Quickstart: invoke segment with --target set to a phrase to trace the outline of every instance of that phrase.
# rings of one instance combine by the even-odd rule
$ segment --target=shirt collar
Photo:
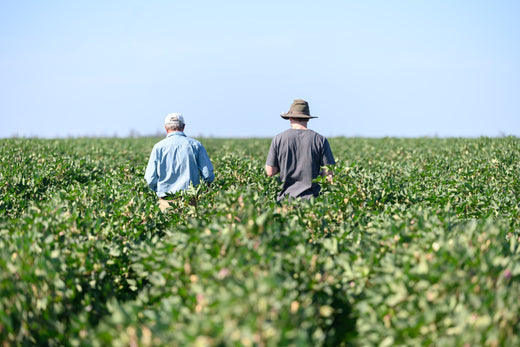
[[[176,131],[172,132],[168,134],[167,133],[167,137],[176,136],[187,136],[183,133],[185,132],[179,131]]]

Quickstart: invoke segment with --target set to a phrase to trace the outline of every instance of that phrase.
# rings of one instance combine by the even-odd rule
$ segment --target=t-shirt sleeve
[[[327,139],[324,140],[324,145],[322,161],[322,165],[332,165],[336,164],[335,160],[332,153],[329,143]]]
[[[273,167],[279,167],[278,161],[277,148],[275,141],[275,139],[273,139],[271,143],[266,162],[266,165]]]

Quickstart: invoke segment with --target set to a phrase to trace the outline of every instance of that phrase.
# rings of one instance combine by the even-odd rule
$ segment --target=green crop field
[[[162,215],[142,176],[155,138],[100,139],[0,139],[0,339],[2,346],[46,345],[51,346],[405,346],[520,346],[520,138],[513,137],[498,138],[450,139],[427,138],[397,139],[330,138],[330,145],[338,163],[334,168],[334,182],[322,182],[322,195],[311,201],[275,203],[279,182],[266,176],[263,168],[271,139],[201,139],[214,165],[216,178],[212,186],[201,185],[179,195],[168,212]]]

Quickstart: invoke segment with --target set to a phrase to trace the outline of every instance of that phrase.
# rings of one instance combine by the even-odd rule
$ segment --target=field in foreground
[[[138,346],[286,346],[358,346],[428,345],[437,346],[520,346],[520,138],[469,139],[382,139],[334,138],[329,140],[337,162],[334,183],[323,182],[323,195],[312,201],[276,204],[277,182],[264,175],[263,169],[270,139],[201,139],[215,167],[216,181],[209,187],[202,185],[179,196],[170,212],[162,214],[142,177],[151,147],[159,139],[0,139],[0,340],[5,345]]]

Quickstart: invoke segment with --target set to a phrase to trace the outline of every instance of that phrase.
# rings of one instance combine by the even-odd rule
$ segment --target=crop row
[[[519,344],[520,249],[519,182],[520,139],[509,137],[469,139],[394,139],[330,138],[330,143],[337,162],[333,183],[322,181],[323,193],[312,201],[275,203],[279,183],[263,174],[269,139],[201,139],[215,167],[216,181],[210,186],[202,185],[180,194],[168,213],[160,213],[154,194],[147,188],[142,176],[149,152],[157,139],[5,139],[0,141],[0,338],[7,345],[140,345],[144,346],[185,345],[391,345],[515,346]]]

